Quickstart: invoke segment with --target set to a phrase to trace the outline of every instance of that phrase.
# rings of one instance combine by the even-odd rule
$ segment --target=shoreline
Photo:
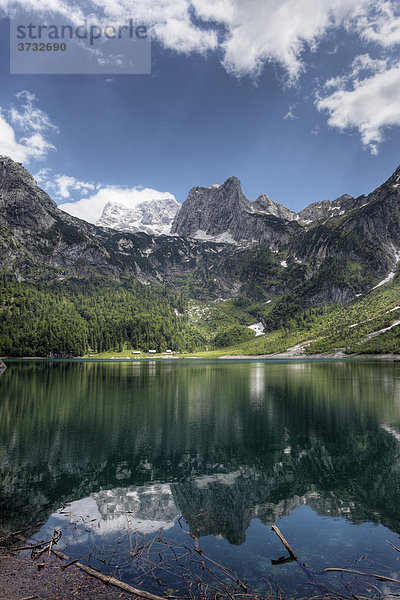
[[[181,361],[196,360],[200,361],[229,360],[241,360],[286,361],[328,360],[331,361],[356,360],[375,360],[396,362],[400,362],[400,354],[351,354],[347,355],[341,352],[316,354],[310,355],[288,351],[283,353],[259,355],[234,355],[212,356],[208,357],[204,356],[182,356],[166,357],[160,356],[135,358],[125,357],[92,357],[88,358],[84,357],[59,357],[55,358],[41,357],[0,357],[0,361],[14,362],[19,361],[64,362],[70,361],[79,362],[127,362],[131,363],[160,361]]]

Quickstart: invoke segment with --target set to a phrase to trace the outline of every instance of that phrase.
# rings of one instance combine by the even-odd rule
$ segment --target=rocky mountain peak
[[[222,186],[196,187],[191,189],[188,196],[181,209],[175,218],[171,233],[190,238],[244,245],[249,245],[263,241],[268,242],[274,247],[281,242],[286,242],[291,232],[284,227],[287,220],[296,220],[296,215],[284,207],[273,202],[265,195],[261,196],[253,203],[248,200],[242,191],[240,180],[235,177],[230,177]]]
[[[12,225],[23,228],[31,226],[38,226],[46,228],[52,225],[53,221],[52,217],[57,208],[56,203],[42,190],[38,186],[33,176],[19,163],[6,156],[0,156],[0,224]]]
[[[143,231],[152,235],[158,235],[170,233],[173,220],[180,208],[179,203],[173,198],[163,198],[144,201],[133,207],[128,207],[120,203],[112,202],[107,203],[100,218],[97,222],[97,225],[121,231],[130,232],[136,232]]]
[[[387,182],[387,184],[394,186],[400,184],[400,164],[393,174],[389,179]]]
[[[30,172],[23,167],[22,163],[16,162],[8,156],[2,155],[0,157],[0,189],[7,189],[11,187],[23,184],[26,185],[36,185],[36,181]]]
[[[242,193],[241,181],[237,178],[237,177],[233,176],[229,178],[228,178],[221,187],[225,188],[228,191],[233,191]]]
[[[328,219],[340,216],[353,209],[358,207],[360,203],[360,199],[354,199],[351,195],[345,194],[333,201],[325,200],[311,204],[297,214],[300,222],[307,223],[323,219]]]
[[[252,204],[253,209],[290,221],[297,220],[297,215],[292,211],[281,204],[273,201],[265,194],[261,194]]]

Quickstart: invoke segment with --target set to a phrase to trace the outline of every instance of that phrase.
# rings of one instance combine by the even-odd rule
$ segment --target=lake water
[[[400,547],[400,364],[369,361],[271,362],[251,361],[73,362],[8,362],[8,368],[0,378],[0,516],[2,525],[12,530],[43,520],[44,524],[33,538],[48,539],[55,527],[63,532],[58,548],[130,583],[164,595],[166,588],[186,593],[186,586],[199,587],[200,576],[214,590],[220,585],[233,584],[232,573],[248,583],[248,589],[265,595],[279,587],[284,593],[301,597],[321,593],[326,585],[349,597],[358,590],[373,597],[377,584],[387,598],[391,587],[367,578],[319,573],[326,567],[350,568],[400,579],[400,555],[385,540]],[[275,523],[298,554],[300,561],[275,563],[288,554],[271,528]],[[197,541],[188,532],[197,537],[203,556],[194,550]]]

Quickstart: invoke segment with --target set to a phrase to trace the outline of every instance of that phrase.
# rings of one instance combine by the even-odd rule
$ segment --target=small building
[[[172,350],[170,349],[168,349],[164,352],[167,354],[172,354]]]
[[[156,350],[149,350],[149,352],[147,353],[152,354],[156,354]]]
[[[132,354],[136,355],[141,354],[141,351],[140,350],[134,351],[132,349]]]

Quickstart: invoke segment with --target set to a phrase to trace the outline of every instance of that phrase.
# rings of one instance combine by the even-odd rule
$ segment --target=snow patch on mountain
[[[231,234],[227,232],[217,235],[209,235],[206,231],[202,230],[197,230],[192,237],[195,239],[206,241],[211,241],[219,243],[224,243],[237,245],[239,243],[234,240]]]
[[[258,322],[248,327],[250,329],[254,332],[256,337],[262,336],[265,335],[264,330],[265,332],[265,328],[262,322]]]
[[[380,282],[375,286],[371,289],[376,289],[384,285],[394,279],[394,278],[396,274],[396,269],[400,261],[400,251],[396,251],[395,254],[395,270],[389,273],[387,277]]]

